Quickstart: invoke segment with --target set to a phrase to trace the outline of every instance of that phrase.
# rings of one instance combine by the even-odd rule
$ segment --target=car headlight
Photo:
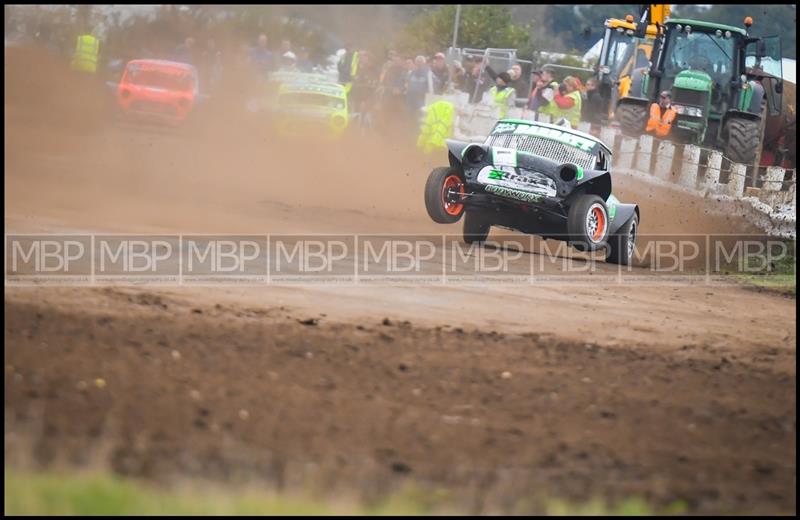
[[[686,107],[685,107],[681,105],[672,105],[672,107],[678,115],[684,115],[686,112]]]
[[[331,126],[336,130],[343,130],[347,125],[347,119],[343,115],[337,114],[331,117],[330,122]]]

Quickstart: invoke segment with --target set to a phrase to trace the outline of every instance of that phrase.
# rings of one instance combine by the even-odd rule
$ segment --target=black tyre
[[[577,197],[571,206],[568,213],[567,227],[571,246],[581,251],[594,251],[605,246],[608,236],[609,221],[607,208],[603,200],[598,195],[584,194]]]
[[[610,237],[608,241],[609,250],[606,259],[607,263],[612,263],[620,265],[631,265],[634,253],[635,244],[638,234],[638,218],[635,214],[626,224],[622,226],[618,232]]]
[[[759,120],[753,120],[731,117],[725,123],[725,135],[727,139],[725,146],[725,150],[724,155],[733,162],[750,165],[755,162],[759,146],[761,145],[761,125]]]
[[[425,188],[425,204],[429,215],[433,221],[442,224],[447,224],[457,222],[464,212],[464,206],[460,199],[459,194],[464,194],[464,181],[460,171],[451,167],[440,167],[433,170],[429,176]]]
[[[491,224],[489,220],[482,214],[471,211],[467,211],[464,216],[463,231],[463,236],[464,242],[468,244],[485,242],[490,232]]]
[[[644,133],[648,116],[647,107],[641,105],[629,103],[622,103],[617,108],[615,112],[615,117],[619,123],[622,131],[625,135],[632,136],[638,136]]]

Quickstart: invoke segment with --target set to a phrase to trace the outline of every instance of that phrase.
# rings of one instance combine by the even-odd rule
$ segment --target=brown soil
[[[5,288],[5,432],[7,465],[109,465],[114,471],[161,481],[187,476],[229,480],[259,478],[285,489],[305,484],[326,493],[355,492],[371,499],[395,488],[407,479],[450,490],[469,512],[537,512],[542,496],[583,500],[641,495],[660,505],[686,499],[693,512],[795,512],[796,358],[796,301],[733,287],[694,285],[661,287],[653,283],[520,286],[141,288],[111,289]],[[41,88],[58,64],[25,69],[17,63],[12,94],[6,62],[5,232],[83,231],[201,233],[459,233],[460,227],[431,224],[421,201],[425,176],[443,158],[418,155],[411,139],[369,135],[334,143],[279,141],[271,135],[265,121],[245,116],[234,92],[223,94],[192,126],[177,130],[118,125],[97,97],[63,96],[78,87],[65,78],[61,93]],[[621,198],[641,203],[643,233],[735,233],[753,231],[741,221],[710,216],[701,202],[630,180],[619,187]],[[41,96],[59,113],[54,119],[36,103]],[[88,103],[96,117],[76,117]],[[315,326],[297,322],[321,318]]]

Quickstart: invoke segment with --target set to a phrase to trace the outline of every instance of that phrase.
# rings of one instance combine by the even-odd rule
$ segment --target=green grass
[[[739,265],[739,272],[734,275],[735,279],[741,283],[785,295],[796,297],[796,246],[794,241],[785,242],[788,254],[768,263],[764,257],[753,259],[753,265]],[[753,266],[757,266],[754,270]]]
[[[6,515],[263,515],[421,515],[457,513],[456,504],[446,491],[433,491],[411,486],[376,504],[359,506],[343,503],[339,505],[327,504],[306,497],[288,496],[276,496],[253,489],[239,490],[228,488],[193,486],[169,490],[102,473],[63,474],[50,472],[33,473],[5,470],[4,494]],[[547,500],[544,510],[549,515],[644,515],[685,513],[688,507],[680,501],[665,509],[657,509],[640,499],[632,498],[610,506],[598,498],[583,505],[557,500]]]
[[[322,515],[358,513],[347,509],[337,509],[306,500],[282,497],[278,498],[254,491],[229,492],[202,490],[172,490],[168,492],[132,481],[102,474],[83,474],[67,476],[53,473],[33,474],[5,471],[4,498],[6,515],[154,515],[162,514],[185,515]]]

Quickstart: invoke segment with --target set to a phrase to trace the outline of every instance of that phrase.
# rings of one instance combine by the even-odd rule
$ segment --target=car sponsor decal
[[[500,196],[511,198],[525,202],[537,202],[541,200],[542,196],[538,194],[512,189],[494,185],[485,186],[486,191],[494,194]]]
[[[517,167],[517,153],[515,149],[506,148],[492,147],[493,163],[496,166],[506,166]]]
[[[477,180],[480,184],[498,186],[551,197],[556,196],[557,190],[554,181],[543,174],[539,173],[526,171],[510,167],[496,167],[486,166],[478,173]]]
[[[518,135],[527,135],[549,139],[574,147],[587,152],[591,152],[597,143],[595,141],[573,133],[563,131],[553,128],[532,124],[498,123],[491,134],[511,133]]]
[[[581,180],[584,176],[584,168],[576,164],[577,168],[576,180]]]
[[[606,203],[607,208],[610,221],[613,220],[616,214],[617,206],[619,201],[612,193],[607,200]]]
[[[518,125],[513,133],[517,135],[529,135],[553,140],[575,147],[584,151],[591,152],[596,143],[589,139],[567,132],[565,132],[551,128],[540,126]]]

